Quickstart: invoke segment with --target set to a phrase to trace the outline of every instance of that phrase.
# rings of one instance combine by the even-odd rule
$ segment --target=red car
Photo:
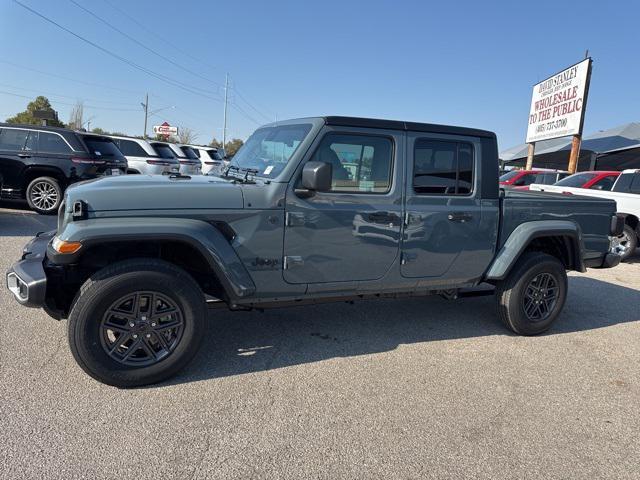
[[[577,188],[594,189],[600,190],[610,191],[620,173],[619,171],[589,171],[587,172],[581,172],[567,177],[559,181],[554,185]]]
[[[554,184],[558,181],[569,175],[569,173],[564,171],[541,169],[533,169],[531,170],[513,170],[502,175],[499,182],[501,187],[512,187],[521,190],[528,190],[528,186],[534,183],[547,184]]]

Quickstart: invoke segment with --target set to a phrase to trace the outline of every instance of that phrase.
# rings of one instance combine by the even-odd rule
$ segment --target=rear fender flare
[[[568,237],[572,243],[573,260],[574,270],[585,271],[583,259],[584,249],[580,227],[575,222],[559,220],[541,220],[523,223],[513,230],[491,264],[485,276],[486,280],[500,280],[504,279],[531,242],[536,238],[553,237]]]

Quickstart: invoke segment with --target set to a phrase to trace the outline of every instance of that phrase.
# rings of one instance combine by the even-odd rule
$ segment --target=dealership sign
[[[533,89],[526,141],[528,143],[555,138],[581,134],[584,113],[588,88],[589,74],[591,59],[585,60],[535,85]]]
[[[153,130],[154,134],[166,136],[170,136],[177,135],[178,131],[178,129],[176,126],[172,126],[166,122],[162,122],[164,123],[161,125],[153,126]]]

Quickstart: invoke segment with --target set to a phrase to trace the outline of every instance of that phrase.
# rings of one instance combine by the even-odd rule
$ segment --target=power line
[[[72,3],[99,21],[106,25],[113,30],[119,33],[131,41],[160,58],[185,71],[193,75],[219,87],[222,85],[195,72],[163,55],[115,26],[92,11],[81,5],[76,0],[68,0]]]
[[[138,109],[127,109],[117,108],[103,107],[87,105],[83,105],[83,108],[100,110],[119,111],[138,112]],[[0,94],[2,94],[33,100],[33,97],[14,93],[0,90]],[[57,104],[69,106],[76,106],[76,103],[71,103],[55,100],[53,101]]]
[[[243,109],[236,103],[231,101],[230,105],[234,106],[237,111],[246,118],[257,125],[262,125],[262,123],[256,120],[252,117]]]
[[[158,79],[168,84],[182,89],[190,93],[212,99],[212,100],[221,101],[220,99],[197,91],[191,87],[178,81],[166,76],[153,71],[142,66],[115,53],[76,33],[56,22],[48,18],[42,14],[22,3],[18,0],[12,0],[17,4],[39,17],[72,35],[77,38],[99,50],[121,61],[126,64]]]
[[[200,64],[204,64],[216,69],[220,69],[220,67],[214,67],[184,51],[178,48],[172,43],[160,36],[155,32],[149,29],[133,17],[114,5],[108,0],[102,0],[107,4],[140,27],[141,28],[151,34],[176,50],[191,58]],[[243,101],[253,110],[258,114],[270,122],[273,120],[273,116],[266,115],[252,104],[248,99],[239,92],[235,86],[233,88],[236,92],[239,98]],[[219,83],[210,80],[185,68],[186,71],[222,87]],[[130,36],[123,33],[126,36],[141,45],[140,43],[130,37]],[[69,0],[73,3],[79,6],[75,0]],[[268,109],[261,106],[265,110],[272,112]]]
[[[44,92],[38,89],[31,89],[0,83],[0,86],[14,89],[18,90],[34,92],[43,95],[57,97],[69,98],[84,101],[103,103],[107,104],[120,105],[126,105],[131,106],[131,102],[116,102],[103,100],[92,98],[88,98],[80,96],[72,96],[54,93],[48,92]]]
[[[0,63],[6,64],[11,66],[29,71],[34,72],[53,77],[59,78],[64,80],[95,87],[110,89],[117,91],[138,95],[142,94],[143,92],[135,91],[98,83],[89,82],[48,72],[36,69],[4,60],[0,60]]]
[[[189,53],[179,48],[172,42],[168,41],[151,29],[150,29],[142,23],[112,3],[108,0],[102,0],[109,6],[127,18],[132,22],[145,31],[180,53],[190,58],[199,64],[203,64],[215,70],[220,70],[221,67],[214,66],[195,57]]]

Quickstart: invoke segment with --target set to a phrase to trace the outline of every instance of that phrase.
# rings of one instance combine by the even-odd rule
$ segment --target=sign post
[[[535,143],[529,143],[528,146],[527,160],[525,169],[530,171],[533,167],[533,162],[535,150]]]
[[[529,145],[527,161],[527,169],[532,168],[535,144],[538,141],[574,135],[568,169],[569,173],[575,173],[578,159],[588,91],[591,74],[592,58],[588,58],[536,84],[533,88],[526,141]]]

